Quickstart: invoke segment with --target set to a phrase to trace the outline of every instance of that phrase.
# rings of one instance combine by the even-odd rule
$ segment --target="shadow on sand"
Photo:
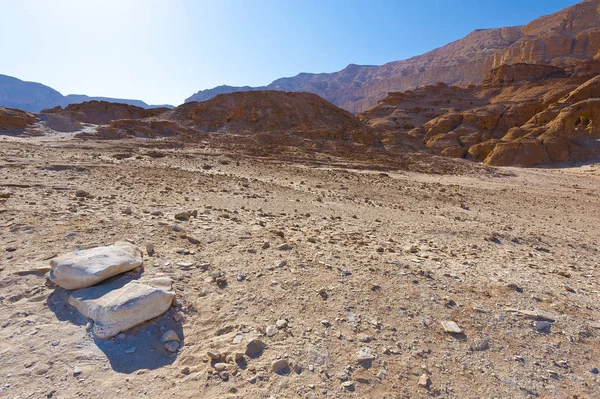
[[[91,331],[87,335],[107,357],[113,370],[120,373],[131,373],[141,369],[153,370],[173,363],[177,357],[178,352],[170,353],[160,339],[167,330],[174,330],[181,340],[180,348],[184,341],[183,329],[180,320],[178,323],[174,317],[176,309],[172,307],[162,315],[147,321],[116,336],[108,339],[101,339],[94,337]],[[60,321],[68,321],[83,328],[90,320],[81,314],[67,302],[72,291],[56,287],[54,291],[49,297],[47,302],[50,309]],[[118,288],[135,279],[139,278],[140,273],[131,273],[127,275],[114,278],[99,283],[114,288]]]

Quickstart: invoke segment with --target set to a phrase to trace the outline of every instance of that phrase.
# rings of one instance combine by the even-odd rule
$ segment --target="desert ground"
[[[0,398],[428,398],[600,398],[600,289],[598,265],[600,257],[600,164],[550,169],[495,168],[460,160],[416,154],[373,155],[367,146],[322,142],[298,146],[273,143],[268,139],[208,135],[194,142],[182,143],[173,139],[79,140],[65,134],[34,138],[0,135]],[[108,340],[96,339],[85,325],[89,322],[65,302],[69,293],[44,278],[51,258],[76,249],[129,241],[144,251],[144,264],[128,276],[167,276],[173,279],[176,298],[171,309],[161,316]],[[259,339],[267,346],[262,353],[241,358],[218,371],[207,353],[244,353],[251,339]],[[182,341],[176,353],[167,352],[159,337],[170,328],[178,333]],[[441,322],[454,321],[463,333],[446,332]],[[284,359],[289,367],[275,374],[272,362]],[[186,221],[175,220],[176,213],[198,211]],[[146,244],[152,244],[156,253],[147,255]]]

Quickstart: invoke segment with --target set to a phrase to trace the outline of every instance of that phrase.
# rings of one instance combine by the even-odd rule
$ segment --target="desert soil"
[[[408,162],[345,158],[281,148],[267,156],[214,139],[180,146],[166,140],[133,139],[106,143],[55,138],[18,138],[3,136],[0,147],[0,397],[13,398],[308,398],[365,397],[384,398],[600,397],[600,311],[599,306],[600,165],[563,169],[488,168],[465,161],[415,156]],[[76,249],[128,240],[144,250],[144,266],[131,276],[171,276],[177,300],[166,314],[109,340],[96,340],[86,328],[87,321],[65,302],[69,293],[48,282],[43,274],[52,257]],[[244,352],[249,338],[258,336],[267,346],[262,354],[227,365],[226,374],[215,371],[206,352]],[[170,328],[183,338],[179,351],[170,355],[159,339]],[[273,373],[272,362],[284,358],[290,366],[288,373]],[[445,333],[442,321],[455,321],[463,334]],[[198,215],[186,221],[175,220],[174,214],[197,209]],[[374,355],[373,362],[357,362],[360,351]],[[216,285],[214,272],[221,271],[227,283]],[[145,244],[153,243],[156,254],[147,256]],[[76,196],[76,190],[85,190],[89,196]]]

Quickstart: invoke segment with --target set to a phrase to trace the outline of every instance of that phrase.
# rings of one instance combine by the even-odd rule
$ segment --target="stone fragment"
[[[266,333],[268,337],[271,337],[277,334],[278,330],[276,326],[274,325],[269,325],[266,329]]]
[[[74,307],[85,316],[94,320],[93,333],[99,338],[109,338],[136,325],[160,315],[170,308],[174,296],[172,292],[134,280],[123,285],[123,279],[118,279],[110,283],[74,291],[68,299],[68,303]]]
[[[293,246],[289,244],[286,243],[278,246],[277,249],[283,251],[288,251],[293,249]]]
[[[264,342],[257,338],[252,338],[247,342],[245,354],[251,357],[257,356],[260,356],[264,350],[266,346]]]
[[[358,353],[357,358],[359,362],[370,362],[376,359],[376,356],[373,354],[371,349],[367,347],[365,347],[360,349]]]
[[[214,366],[215,370],[219,372],[223,371],[227,368],[227,364],[225,363],[216,363]]]
[[[49,262],[52,269],[48,274],[48,278],[56,284],[64,288],[72,290],[82,288],[89,287],[115,275],[131,270],[139,266],[143,263],[142,254],[140,250],[132,244],[125,242],[118,242],[113,245],[109,246],[80,250],[54,258]]]
[[[149,256],[153,256],[155,253],[154,245],[151,243],[147,243],[145,247],[146,247],[146,251],[148,255]]]
[[[288,324],[287,320],[281,319],[276,321],[276,326],[278,329],[282,329],[286,328]]]
[[[345,372],[340,372],[336,374],[336,376],[339,380],[344,381],[348,380],[349,379],[349,375]]]
[[[425,388],[429,388],[431,381],[428,375],[426,374],[422,374],[419,379],[418,381],[418,385]]]
[[[534,325],[537,332],[542,333],[549,333],[551,332],[552,322],[548,321],[540,320],[534,322]]]
[[[164,344],[165,348],[165,349],[171,353],[176,352],[180,345],[179,344],[177,341],[170,341]]]
[[[288,362],[284,359],[279,359],[272,362],[272,371],[275,373],[286,373],[290,371]]]
[[[176,332],[172,330],[169,330],[163,334],[161,338],[161,342],[164,343],[172,341],[175,341],[180,342],[180,339]]]
[[[354,382],[352,381],[346,381],[341,384],[341,387],[343,390],[354,391],[355,387],[354,386]]]
[[[481,339],[476,341],[469,346],[470,351],[484,351],[489,349],[490,347],[489,342],[485,339]]]
[[[443,329],[444,327],[444,331],[453,334],[462,334],[463,331],[460,328],[454,321],[443,321],[441,322]]]

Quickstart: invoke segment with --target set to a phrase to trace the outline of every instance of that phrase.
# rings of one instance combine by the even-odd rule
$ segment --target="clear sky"
[[[138,99],[154,104],[168,103],[178,105],[195,92],[223,84],[261,86],[281,77],[293,76],[301,72],[334,72],[351,63],[375,65],[415,56],[463,37],[474,29],[521,25],[535,18],[577,3],[576,0],[244,0],[0,0],[0,73],[48,85],[63,93]]]

